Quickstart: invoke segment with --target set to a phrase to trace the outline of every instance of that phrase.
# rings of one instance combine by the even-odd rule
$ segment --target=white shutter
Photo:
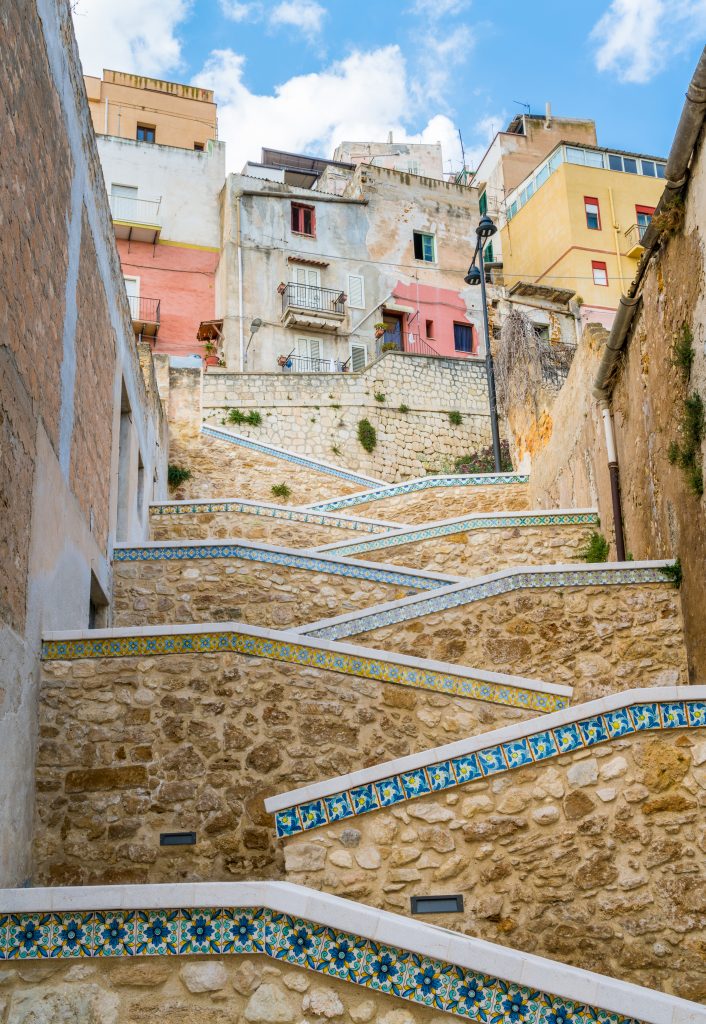
[[[359,372],[363,370],[367,364],[367,346],[355,344],[352,343],[350,347],[351,355],[351,372]]]
[[[306,272],[306,268],[302,266],[294,266],[294,281],[299,284],[307,284]]]
[[[364,278],[359,275],[348,275],[348,296],[349,306],[353,308],[365,309],[364,288]]]
[[[316,287],[320,287],[320,275],[318,270],[314,269],[307,269],[307,278],[306,283],[311,286]]]
[[[319,339],[309,339],[309,355],[312,360],[318,360],[322,358],[321,353],[321,344]]]

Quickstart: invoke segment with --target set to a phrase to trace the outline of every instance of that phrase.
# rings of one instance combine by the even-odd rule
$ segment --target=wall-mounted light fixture
[[[411,896],[411,911],[412,915],[447,913],[458,913],[463,912],[464,906],[463,896],[459,894],[454,895],[430,896]]]
[[[160,846],[183,846],[196,844],[196,832],[174,832],[170,833],[160,833]]]

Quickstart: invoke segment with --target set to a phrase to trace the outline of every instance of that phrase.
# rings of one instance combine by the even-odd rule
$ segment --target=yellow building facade
[[[217,110],[212,90],[105,69],[102,78],[84,76],[90,111],[96,134],[154,143],[192,150],[203,150],[208,142],[217,139]]]
[[[642,248],[640,241],[664,188],[664,161],[657,158],[588,146],[574,146],[563,143],[556,147],[536,169],[508,195],[506,202],[506,222],[501,230],[504,280],[508,288],[520,281],[572,289],[583,304],[583,316],[610,325],[621,295],[627,288],[634,275]]]

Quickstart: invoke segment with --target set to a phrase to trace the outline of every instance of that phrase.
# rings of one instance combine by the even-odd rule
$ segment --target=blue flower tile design
[[[136,918],[135,951],[141,955],[176,955],[178,951],[179,935],[179,911],[137,911]]]
[[[432,791],[424,769],[418,769],[413,771],[407,772],[402,774],[401,778],[405,793],[408,798],[413,798],[428,794]]]
[[[419,1004],[443,1010],[448,1003],[448,994],[451,980],[448,966],[430,958],[411,953],[406,966],[405,975],[403,983],[403,994],[408,998]]]
[[[629,709],[636,729],[640,731],[660,728],[661,724],[658,704],[654,703],[648,703],[634,705]]]
[[[560,753],[566,753],[582,747],[583,743],[580,731],[578,727],[575,723],[555,728],[553,732],[558,749]]]
[[[329,821],[333,822],[345,819],[353,816],[354,812],[352,807],[349,794],[344,792],[336,795],[324,798],[327,810]]]
[[[179,927],[179,954],[197,954],[220,953],[222,949],[222,910],[212,908],[200,908],[195,910],[182,910],[180,914]]]
[[[366,940],[344,933],[339,933],[328,927],[322,937],[319,968],[322,972],[341,979],[357,982],[364,964],[367,944]]]
[[[687,701],[686,704],[689,725],[697,727],[701,727],[706,726],[706,701]]]
[[[282,919],[279,923],[279,928],[272,940],[273,956],[277,959],[301,966],[307,966],[315,971],[322,962],[322,952],[325,934],[327,929],[299,919],[294,919],[285,915],[281,915]]]
[[[50,943],[50,957],[55,958],[73,958],[88,957],[92,955],[95,923],[92,914],[79,913],[73,913],[53,915]]]
[[[427,773],[431,786],[432,791],[440,791],[455,786],[456,782],[450,760],[434,765],[427,769]]]
[[[227,953],[252,953],[264,951],[265,946],[265,914],[261,909],[255,910],[248,908],[234,908],[223,911],[221,920],[222,952]]]
[[[455,758],[451,762],[454,773],[459,784],[479,779],[483,777],[476,754],[472,755],[467,755]]]
[[[484,775],[486,776],[507,770],[507,765],[504,758],[501,746],[494,746],[478,752],[478,759]]]
[[[665,702],[660,705],[662,721],[664,728],[673,728],[686,727],[688,723],[687,718],[686,710],[682,702],[673,703]]]
[[[489,1019],[491,1024],[528,1024],[537,1020],[541,1011],[540,1000],[540,993],[514,984],[498,980],[496,984]]]
[[[375,783],[375,788],[377,792],[381,807],[387,807],[403,801],[406,795],[400,780],[397,776],[393,776]]]
[[[25,914],[17,915],[11,914],[9,918],[7,929],[7,959],[16,959],[20,960],[49,958],[51,951],[51,934],[55,916],[51,914]]]
[[[502,747],[508,766],[511,768],[519,767],[533,762],[532,750],[528,739],[524,738],[512,742],[504,743]]]
[[[316,800],[299,806],[300,819],[304,830],[318,827],[327,823],[326,811],[323,800]]]
[[[355,814],[362,814],[375,809],[379,806],[376,790],[372,784],[367,784],[353,789],[350,793],[351,799]]]
[[[134,911],[109,911],[95,914],[94,939],[94,955],[109,957],[131,956],[135,954],[136,915]]]
[[[633,723],[627,708],[623,708],[616,711],[608,712],[602,716],[604,721],[610,738],[615,738],[635,731]]]
[[[484,975],[469,971],[459,967],[454,967],[449,980],[448,999],[448,1009],[459,1016],[474,1019],[486,1024],[488,1020],[488,1012],[491,1007],[495,980]]]
[[[6,959],[7,954],[8,931],[10,916],[7,914],[0,914],[0,960]]]
[[[550,730],[527,737],[535,760],[538,761],[557,755],[559,751],[553,735]]]
[[[289,808],[282,811],[278,811],[275,816],[277,837],[283,837],[299,833],[302,829],[298,814],[297,808]]]
[[[607,729],[602,716],[596,716],[591,718],[583,720],[578,723],[585,745],[590,746],[606,741],[609,737]]]
[[[568,1000],[546,996],[542,1001],[544,1005],[542,1005],[538,1024],[588,1024],[589,1018],[585,1012],[585,1008]]]
[[[406,966],[411,954],[389,946],[369,940],[367,944],[360,975],[360,983],[366,987],[381,992],[401,996],[406,970]]]

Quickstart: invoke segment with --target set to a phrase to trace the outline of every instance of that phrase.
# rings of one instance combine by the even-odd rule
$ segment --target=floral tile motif
[[[486,776],[507,770],[508,766],[503,755],[503,751],[501,746],[494,746],[478,752],[478,760],[484,775]]]
[[[536,761],[555,756],[560,752],[551,730],[528,737],[529,744],[534,758]]]
[[[324,940],[327,928],[285,915],[272,914],[270,934],[268,938],[269,952],[275,959],[316,970],[321,963]]]
[[[50,957],[55,958],[73,958],[88,957],[92,955],[94,941],[95,921],[92,914],[79,913],[53,914],[50,937]]]
[[[339,933],[328,927],[324,932],[322,940],[318,969],[327,974],[345,980],[357,982],[362,972],[367,946],[367,941],[348,934]]]
[[[474,754],[455,758],[451,762],[454,773],[459,784],[475,780],[484,777],[477,758]]]
[[[459,1016],[473,1019],[487,1024],[489,1012],[492,1005],[494,988],[497,983],[494,978],[458,967],[454,967],[450,976],[448,994],[448,1009]]]
[[[377,809],[379,805],[377,794],[374,785],[370,784],[356,787],[350,791],[350,795],[352,804],[355,814],[360,814]]]
[[[635,725],[636,730],[640,731],[660,728],[661,723],[658,704],[654,703],[632,705],[630,709],[631,716]]]
[[[508,768],[519,767],[533,762],[532,750],[528,739],[524,738],[501,745]]]
[[[108,911],[95,914],[94,937],[94,956],[116,957],[131,956],[135,954],[136,915],[135,911]]]
[[[179,911],[138,911],[136,917],[135,952],[140,955],[176,955],[178,951],[179,937]]]
[[[606,741],[609,737],[607,729],[601,715],[578,722],[583,740],[586,746],[591,746]]]
[[[223,923],[222,918],[223,910],[214,908],[198,908],[198,909],[181,910],[179,922],[179,940],[178,949],[180,954],[197,954],[220,953],[223,947]]]
[[[6,914],[0,914],[0,960],[6,959],[7,953],[8,931],[10,920],[10,915]]]
[[[398,776],[393,776],[375,783],[375,789],[376,789],[381,807],[387,807],[406,800],[406,793]]]
[[[427,769],[427,773],[431,786],[432,791],[440,791],[455,786],[456,782],[450,760],[434,765]]]
[[[326,809],[323,800],[316,800],[299,806],[299,813],[304,831],[318,827],[327,823]]]
[[[442,1010],[448,1005],[451,980],[452,967],[439,961],[412,953],[407,961],[402,991],[404,996],[422,1005]]]
[[[352,817],[354,813],[349,794],[344,792],[330,797],[326,797],[324,801],[326,805],[329,821],[333,822],[347,818]]]
[[[420,796],[429,794],[432,790],[428,779],[425,770],[423,768],[403,773],[401,776],[402,785],[408,799],[412,799]]]
[[[19,960],[48,958],[51,954],[51,945],[52,931],[55,921],[55,914],[36,914],[8,915],[6,958]]]
[[[231,513],[298,522],[349,530],[353,532],[378,533],[385,527],[374,523],[352,518],[344,518],[312,512],[302,511],[294,508],[286,509],[250,502],[224,501],[196,502],[189,504],[166,503],[150,506],[150,516],[155,518],[160,517],[174,517],[188,515]]]
[[[392,994],[401,997],[406,973],[406,967],[411,954],[389,946],[369,940],[361,968],[360,983],[366,987],[382,993]]]
[[[634,732],[635,730],[630,714],[627,708],[623,708],[618,710],[606,713],[602,716],[604,721],[610,738],[614,738]]]
[[[660,706],[660,711],[663,728],[677,728],[686,727],[688,723],[686,710],[683,703],[679,702],[673,703],[666,703],[662,702]]]
[[[539,991],[529,989],[515,984],[497,980],[495,984],[489,1019],[491,1024],[523,1024],[536,1021],[541,1013],[541,995]]]
[[[409,482],[377,488],[374,493],[368,492],[320,502],[308,507],[313,511],[332,511],[400,495],[433,488],[446,487],[526,484],[530,478],[526,475],[509,473],[510,474],[480,474],[452,476],[432,476]]]
[[[223,910],[221,920],[222,952],[227,953],[255,953],[264,951],[267,939],[266,932],[267,917],[263,909],[239,908]]]
[[[277,812],[275,817],[277,834],[279,838],[295,834],[302,830],[302,825],[300,821],[297,808],[292,808]]]
[[[686,701],[686,707],[689,725],[697,727],[702,726],[706,726],[706,701]]]
[[[570,752],[583,746],[581,734],[577,724],[573,723],[568,725],[559,727],[553,730],[554,738],[560,753],[565,753]]]

